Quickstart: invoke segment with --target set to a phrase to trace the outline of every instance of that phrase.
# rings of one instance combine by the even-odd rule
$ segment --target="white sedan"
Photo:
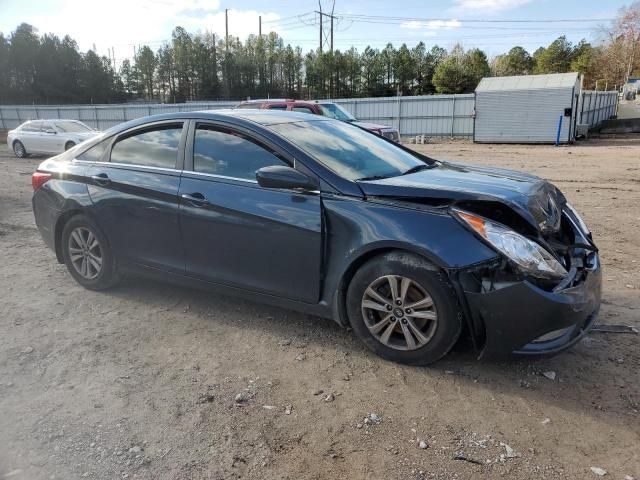
[[[15,129],[8,132],[7,141],[8,146],[12,149],[17,157],[21,158],[31,154],[59,154],[88,139],[101,133],[76,120],[67,120],[57,119],[55,120],[41,120],[27,121]]]

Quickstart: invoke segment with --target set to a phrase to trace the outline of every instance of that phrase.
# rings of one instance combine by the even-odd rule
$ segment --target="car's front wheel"
[[[66,151],[72,148],[76,145],[73,141],[68,141],[65,145],[65,151]]]
[[[16,140],[13,144],[13,149],[15,156],[19,158],[23,158],[27,156],[27,152],[23,144],[18,140]]]
[[[455,294],[441,271],[419,256],[403,252],[391,252],[366,262],[354,275],[347,292],[347,311],[352,328],[365,345],[382,357],[397,362],[416,365],[424,365],[435,362],[449,352],[459,337],[462,326],[461,314]]]
[[[116,264],[108,243],[105,236],[89,217],[82,215],[73,216],[65,225],[61,237],[61,243],[64,259],[68,270],[77,282],[86,288],[93,290],[102,290],[114,286],[118,280]]]

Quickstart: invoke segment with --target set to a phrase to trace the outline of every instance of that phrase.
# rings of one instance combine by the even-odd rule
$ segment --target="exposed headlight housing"
[[[505,226],[491,221],[475,214],[459,209],[452,209],[460,219],[494,248],[514,263],[522,272],[538,278],[559,279],[567,275],[567,271],[547,250],[537,243],[521,235]]]

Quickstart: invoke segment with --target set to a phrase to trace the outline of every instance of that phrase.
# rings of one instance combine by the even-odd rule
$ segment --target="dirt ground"
[[[143,479],[324,479],[474,479],[497,478],[522,479],[597,478],[591,467],[602,468],[611,479],[640,478],[640,335],[593,333],[569,351],[553,358],[477,362],[473,354],[459,350],[431,368],[407,367],[387,362],[366,351],[352,334],[329,321],[228,297],[132,278],[113,291],[98,293],[81,289],[41,241],[32,218],[30,174],[42,159],[16,160],[3,145],[0,158],[0,479],[138,478]],[[436,158],[502,166],[535,173],[557,184],[585,217],[601,249],[605,281],[601,323],[640,324],[640,137],[589,141],[568,147],[484,145],[456,142],[419,146]],[[239,393],[246,401],[234,401]]]

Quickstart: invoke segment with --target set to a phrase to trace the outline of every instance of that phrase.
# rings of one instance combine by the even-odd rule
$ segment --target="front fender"
[[[437,267],[446,270],[466,267],[496,258],[497,254],[450,215],[445,209],[431,208],[407,208],[388,202],[381,203],[357,198],[327,195],[322,198],[326,227],[325,262],[324,269],[325,275],[322,293],[322,301],[333,305],[333,317],[341,323],[344,316],[340,311],[345,291],[352,275],[362,263],[377,254],[396,249],[410,251],[425,258]]]

